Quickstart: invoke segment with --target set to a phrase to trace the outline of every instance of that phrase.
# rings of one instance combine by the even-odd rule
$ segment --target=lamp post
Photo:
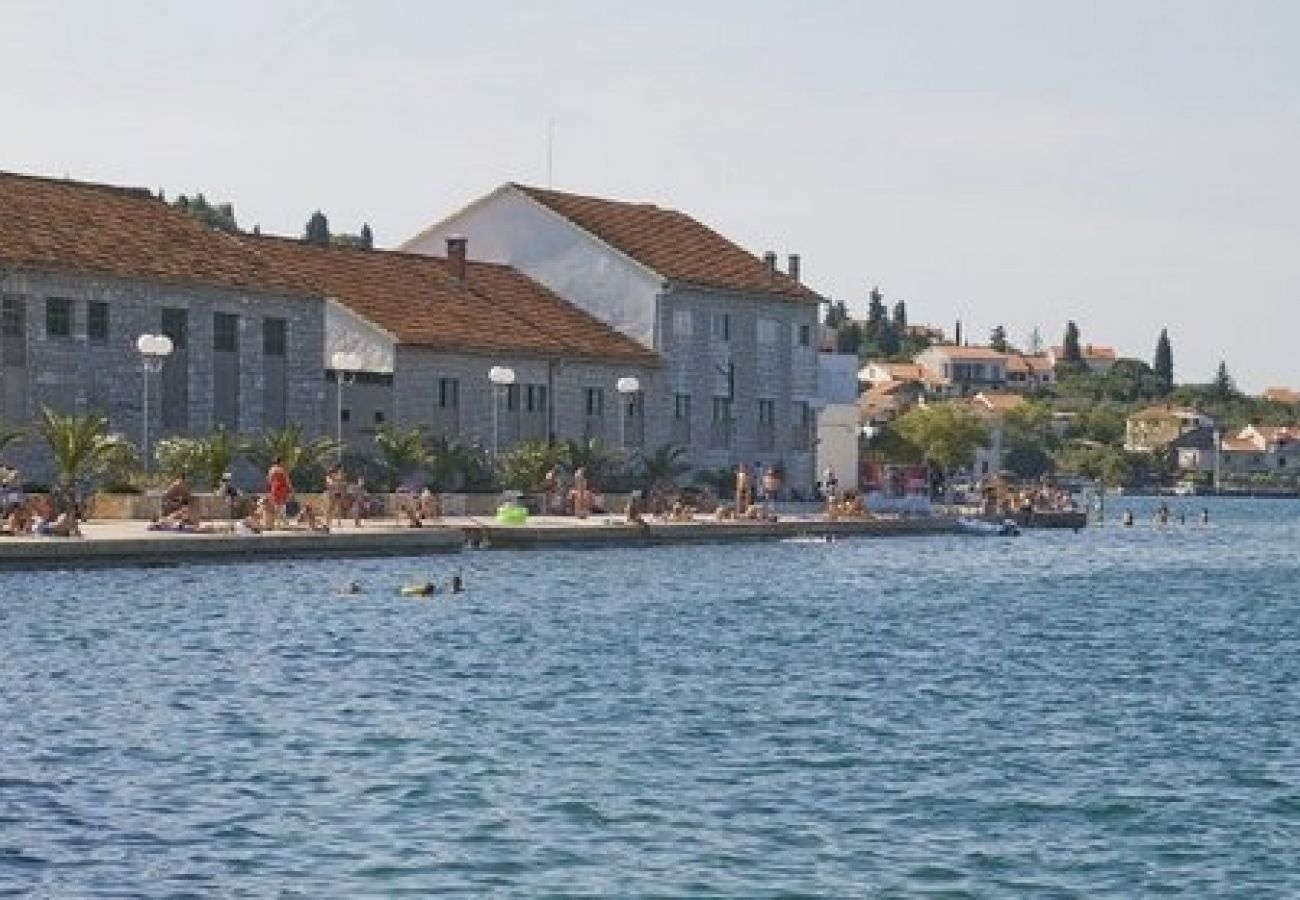
[[[349,351],[337,351],[331,355],[331,365],[335,372],[336,384],[336,436],[338,447],[338,460],[341,464],[344,451],[343,420],[343,386],[349,375],[355,382],[355,373],[364,365],[360,354]]]
[[[500,398],[507,388],[515,383],[516,379],[515,369],[504,366],[493,366],[488,373],[488,378],[493,387],[493,440],[492,444],[494,460],[499,454],[499,418]]]
[[[173,341],[165,335],[150,334],[146,333],[139,336],[136,343],[136,347],[141,356],[142,366],[143,399],[142,406],[142,444],[141,449],[144,469],[148,471],[150,467],[150,426],[149,387],[150,376],[160,372],[166,359],[173,351]]]
[[[620,431],[620,452],[626,454],[626,423],[634,397],[640,390],[640,384],[639,379],[633,376],[623,376],[616,381],[616,391],[621,396],[619,421]]]

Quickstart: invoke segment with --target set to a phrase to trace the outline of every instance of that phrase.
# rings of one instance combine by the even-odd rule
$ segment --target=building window
[[[588,387],[585,392],[586,408],[586,415],[589,417],[603,417],[603,411],[604,389],[597,387]]]
[[[174,351],[187,349],[188,339],[188,315],[187,310],[178,308],[162,308],[161,313],[160,331],[172,341]]]
[[[263,351],[265,356],[285,357],[287,349],[287,323],[285,319],[279,318],[265,318],[263,322]]]
[[[728,397],[714,397],[712,407],[712,422],[720,424],[732,422],[732,400]]]
[[[23,315],[25,298],[17,295],[4,295],[0,300],[0,336],[14,338],[23,336]]]
[[[690,337],[693,333],[693,311],[688,309],[680,309],[673,312],[673,332],[676,337]]]
[[[340,421],[344,423],[349,423],[351,420],[351,409],[345,407],[340,410],[339,415]]]
[[[439,378],[439,407],[445,409],[454,409],[458,408],[459,383],[457,378]]]
[[[228,352],[237,353],[239,349],[238,333],[239,329],[239,315],[224,313],[214,313],[213,349],[217,352]]]
[[[760,425],[773,425],[775,422],[775,401],[770,399],[760,399],[758,402],[758,421]]]
[[[527,386],[525,397],[526,407],[526,411],[530,413],[542,413],[546,411],[547,405],[546,399],[547,393],[547,389],[546,385],[536,384],[531,384]]]
[[[730,323],[730,315],[727,313],[713,313],[711,317],[711,335],[714,341],[719,342],[729,342],[731,334]]]
[[[806,324],[798,326],[797,337],[799,347],[809,347],[811,342],[811,326]]]
[[[691,395],[683,393],[674,393],[674,419],[678,421],[689,420],[691,416]]]
[[[68,298],[51,297],[46,299],[46,333],[48,338],[71,338],[73,326],[73,301]]]
[[[374,425],[381,426],[385,423],[385,417],[383,411],[375,411],[373,414]]]
[[[792,408],[793,420],[791,431],[791,440],[792,450],[807,451],[811,445],[813,418],[813,412],[810,403],[803,401],[795,401]]]
[[[506,386],[506,410],[509,412],[517,412],[519,408],[520,398],[520,386],[517,384],[510,384]]]
[[[107,343],[109,336],[109,307],[107,303],[100,301],[91,301],[88,305],[87,332],[88,340],[97,343]]]

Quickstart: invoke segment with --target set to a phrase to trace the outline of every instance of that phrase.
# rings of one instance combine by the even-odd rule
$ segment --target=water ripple
[[[476,554],[454,562],[412,559],[0,575],[0,892],[57,896],[721,896],[1300,896],[1300,755],[1293,725],[1300,717],[1299,509],[1293,504],[1214,503],[1211,526],[1107,528],[1002,541],[937,538],[802,545],[667,548],[631,551]],[[446,576],[460,568],[469,593],[419,602],[395,593],[404,580]],[[333,588],[356,579],[366,591],[344,599]]]

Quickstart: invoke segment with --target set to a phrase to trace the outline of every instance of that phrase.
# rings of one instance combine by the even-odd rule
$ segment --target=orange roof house
[[[508,354],[594,359],[658,365],[658,355],[561,299],[541,285],[507,266],[465,260],[461,270],[459,261],[399,252],[316,245],[288,238],[250,237],[243,239],[275,266],[283,278],[342,304],[391,335],[398,343],[453,352]]]

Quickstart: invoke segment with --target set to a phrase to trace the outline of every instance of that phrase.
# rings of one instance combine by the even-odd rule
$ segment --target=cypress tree
[[[989,344],[990,348],[1001,353],[1006,353],[1008,350],[1008,344],[1006,331],[1002,324],[994,327],[990,335]]]
[[[1078,364],[1083,363],[1083,357],[1079,341],[1079,329],[1074,321],[1068,321],[1063,342],[1063,357],[1066,362]]]
[[[1153,369],[1162,386],[1163,392],[1167,393],[1171,391],[1174,383],[1172,351],[1166,328],[1162,328],[1158,339],[1153,362]]]
[[[307,242],[323,246],[327,246],[330,242],[330,234],[328,221],[324,213],[317,209],[309,219],[306,226],[303,239]]]

